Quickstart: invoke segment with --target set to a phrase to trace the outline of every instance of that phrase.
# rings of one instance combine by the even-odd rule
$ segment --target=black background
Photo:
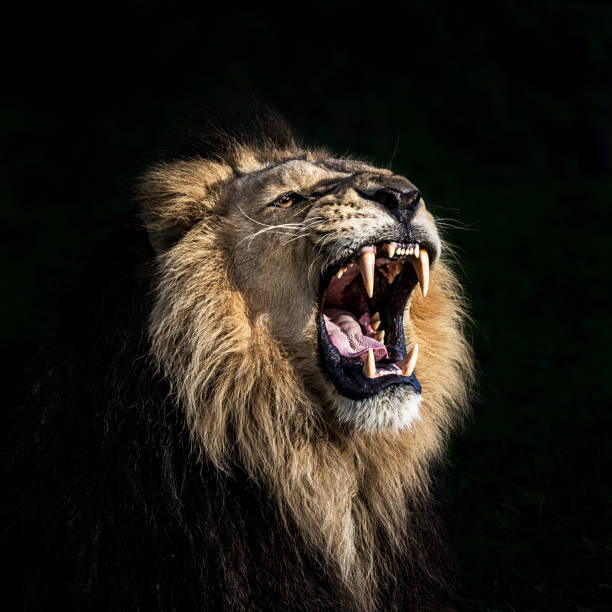
[[[109,230],[130,199],[130,182],[157,157],[164,143],[190,126],[201,107],[241,107],[253,95],[279,108],[308,143],[329,145],[338,155],[348,151],[407,175],[422,191],[429,206],[444,220],[446,237],[454,244],[476,324],[473,333],[480,370],[479,396],[466,430],[454,438],[446,471],[450,518],[458,564],[469,605],[475,610],[612,610],[610,455],[611,418],[610,231],[612,192],[612,24],[608,2],[497,2],[475,9],[453,1],[403,5],[402,12],[381,6],[288,5],[281,14],[255,7],[197,14],[184,7],[165,14],[147,5],[78,13],[32,7],[4,20],[1,179],[3,284],[7,290],[2,300],[3,350],[9,382],[18,377],[35,345],[52,327],[57,302],[96,239]]]

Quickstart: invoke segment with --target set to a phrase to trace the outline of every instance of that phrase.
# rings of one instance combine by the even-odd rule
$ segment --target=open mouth
[[[429,255],[427,249],[417,243],[406,244],[393,242],[365,245],[325,274],[322,280],[322,292],[318,317],[319,347],[324,368],[339,392],[349,398],[362,400],[377,394],[388,386],[402,384],[411,386],[416,393],[421,393],[421,386],[414,373],[418,355],[418,344],[407,348],[404,333],[403,319],[407,302],[416,285],[420,284],[423,295],[427,294],[429,279]]]

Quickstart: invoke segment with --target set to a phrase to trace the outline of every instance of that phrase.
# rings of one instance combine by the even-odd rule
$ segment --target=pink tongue
[[[389,357],[384,344],[364,334],[361,326],[355,315],[347,311],[333,308],[329,308],[324,311],[323,316],[327,331],[332,342],[343,356],[349,358],[360,357],[364,362],[369,349],[373,349],[376,361]],[[369,315],[363,322],[365,327],[369,329]]]

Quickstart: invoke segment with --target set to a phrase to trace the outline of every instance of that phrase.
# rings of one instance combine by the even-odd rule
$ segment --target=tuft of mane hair
[[[203,134],[192,135],[181,154],[150,169],[137,183],[138,212],[98,250],[68,301],[56,333],[39,357],[31,393],[12,415],[11,434],[17,445],[9,460],[8,506],[3,544],[11,559],[10,594],[26,610],[54,608],[172,610],[437,610],[456,603],[455,581],[447,547],[436,474],[448,436],[466,414],[473,371],[471,350],[464,337],[465,307],[460,286],[444,257],[431,270],[430,294],[411,297],[409,337],[420,344],[419,377],[423,390],[418,419],[403,429],[373,432],[346,429],[330,416],[329,401],[319,392],[321,372],[318,363],[316,336],[303,338],[301,355],[289,351],[272,324],[275,314],[258,311],[250,302],[229,247],[242,238],[227,220],[232,184],[289,160],[315,161],[331,157],[327,151],[300,146],[282,119],[270,112],[252,128],[212,123]]]

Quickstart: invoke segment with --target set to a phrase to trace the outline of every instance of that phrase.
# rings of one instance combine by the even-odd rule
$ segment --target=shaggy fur
[[[12,462],[11,506],[6,541],[20,560],[14,569],[27,608],[143,609],[312,610],[441,609],[452,600],[452,579],[438,515],[434,469],[447,437],[464,412],[472,369],[470,351],[461,332],[464,318],[460,288],[443,257],[434,264],[427,299],[416,289],[407,308],[406,337],[421,347],[416,371],[423,388],[422,402],[405,413],[395,412],[395,387],[380,401],[355,402],[339,396],[321,369],[317,352],[314,298],[318,281],[315,241],[328,246],[345,232],[359,235],[369,222],[362,205],[342,190],[328,207],[334,213],[275,223],[258,220],[256,203],[270,202],[283,184],[310,186],[348,174],[394,180],[392,173],[353,160],[332,160],[327,152],[300,148],[277,119],[249,137],[239,132],[212,130],[193,144],[190,155],[156,166],[140,180],[138,199],[146,233],[137,222],[111,241],[99,265],[87,271],[54,342],[43,357],[38,382],[16,420],[20,447]]]

